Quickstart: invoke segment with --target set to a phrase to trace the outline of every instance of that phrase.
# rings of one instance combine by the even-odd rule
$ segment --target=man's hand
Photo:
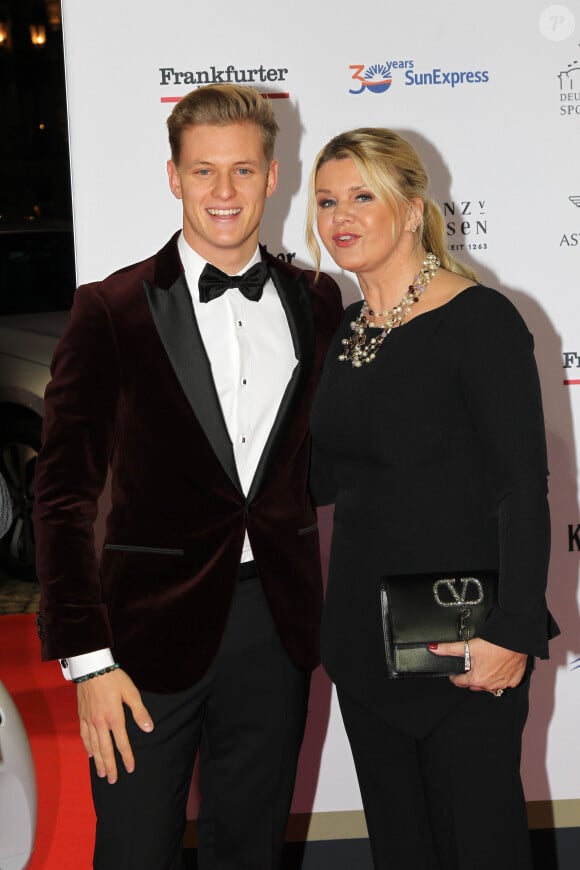
[[[473,691],[487,691],[494,692],[500,689],[513,688],[521,682],[525,671],[528,655],[504,648],[479,638],[475,638],[469,642],[471,662],[471,670],[463,674],[451,676],[450,681],[460,688],[468,688]],[[436,647],[429,645],[430,652],[435,655],[456,656],[464,657],[464,642],[455,642],[453,643],[439,643]]]
[[[128,773],[132,773],[136,764],[126,730],[124,704],[128,706],[138,727],[149,733],[154,727],[151,717],[142,702],[141,695],[133,682],[123,670],[116,670],[77,684],[78,709],[80,722],[80,735],[89,758],[93,758],[98,776],[102,778],[106,776],[110,784],[115,783],[117,779],[117,768],[114,749],[116,745]]]

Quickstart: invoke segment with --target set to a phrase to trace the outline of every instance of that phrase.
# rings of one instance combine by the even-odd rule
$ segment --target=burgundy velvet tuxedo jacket
[[[154,256],[76,291],[70,325],[54,353],[51,381],[46,391],[43,442],[36,467],[35,520],[38,572],[42,587],[39,623],[43,659],[60,658],[107,647],[142,690],[173,693],[191,686],[205,673],[217,651],[230,607],[246,528],[268,603],[281,638],[294,664],[311,670],[319,661],[319,622],[322,592],[316,513],[308,489],[310,453],[309,414],[327,347],[341,317],[340,294],[332,278],[299,270],[262,251],[287,316],[298,363],[290,380],[247,497],[241,490],[232,449],[178,253],[177,234]],[[100,565],[95,551],[93,525],[109,467],[112,475],[111,506]]]

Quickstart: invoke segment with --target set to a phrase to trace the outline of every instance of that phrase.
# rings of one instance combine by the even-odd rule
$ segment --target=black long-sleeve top
[[[499,603],[480,635],[498,645],[540,657],[548,656],[548,639],[558,630],[548,614],[545,601],[550,536],[545,435],[539,381],[533,353],[533,340],[517,310],[501,293],[476,284],[440,307],[416,317],[388,336],[373,361],[358,368],[337,359],[361,303],[350,306],[331,346],[311,418],[314,442],[313,487],[320,503],[335,501],[334,530],[322,639],[323,661],[333,680],[383,712],[383,694],[418,692],[401,686],[386,688],[378,589],[381,575],[492,569],[499,570]],[[448,691],[461,692],[446,680],[420,680],[427,695],[435,693],[442,703]]]

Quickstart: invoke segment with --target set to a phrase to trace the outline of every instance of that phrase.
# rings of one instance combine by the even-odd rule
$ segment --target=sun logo
[[[366,90],[376,93],[382,93],[388,90],[392,84],[391,65],[389,62],[384,64],[373,64],[366,68],[364,65],[350,65],[349,69],[354,70],[352,79],[360,83],[360,87],[356,90],[350,89],[348,93],[355,94],[359,94]]]

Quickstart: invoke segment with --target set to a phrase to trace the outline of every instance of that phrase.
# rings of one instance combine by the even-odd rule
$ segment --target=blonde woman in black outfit
[[[547,658],[549,638],[558,632],[544,603],[549,551],[546,450],[541,398],[531,336],[516,309],[502,294],[479,284],[474,274],[447,254],[441,213],[427,195],[428,176],[412,146],[389,129],[353,130],[336,137],[320,151],[312,173],[307,234],[310,250],[319,265],[320,251],[313,228],[339,267],[356,275],[365,299],[350,306],[330,349],[312,416],[314,444],[313,484],[319,503],[335,502],[333,542],[322,632],[322,660],[336,687],[357,770],[376,869],[389,870],[529,870],[531,863],[525,805],[520,776],[521,737],[527,715],[529,679],[535,657]],[[471,670],[451,678],[387,679],[378,592],[382,575],[446,571],[451,568],[498,571],[498,603],[478,637],[470,642]],[[464,655],[464,643],[432,645],[432,655]]]

